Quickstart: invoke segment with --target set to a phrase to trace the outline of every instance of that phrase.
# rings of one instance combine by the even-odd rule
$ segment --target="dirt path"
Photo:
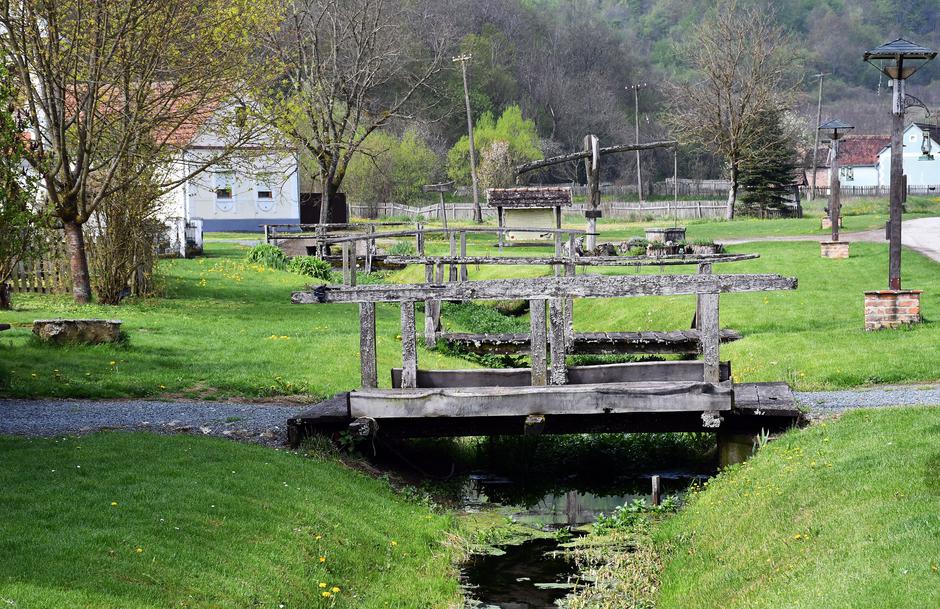
[[[940,263],[940,217],[932,217],[909,220],[902,223],[902,244],[907,247],[920,253],[935,261]],[[784,242],[805,241],[819,241],[828,240],[829,235],[801,235],[799,236],[769,237],[757,237],[745,239],[721,241],[726,245],[731,245],[755,242],[767,242],[780,241]],[[840,234],[841,240],[851,242],[885,242],[885,232],[883,228],[865,231]]]

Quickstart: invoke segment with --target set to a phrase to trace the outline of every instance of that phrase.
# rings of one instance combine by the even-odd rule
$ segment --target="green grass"
[[[445,542],[454,525],[453,517],[435,515],[422,506],[401,499],[386,484],[332,462],[216,439],[142,434],[102,433],[90,436],[53,439],[0,438],[0,601],[19,609],[212,607],[305,608],[331,607],[380,608],[447,607],[459,598],[452,562],[455,551]],[[342,589],[332,598],[322,598],[319,582]]]
[[[714,479],[690,505],[655,534],[660,547],[671,548],[660,584],[658,609],[730,609],[850,607],[854,609],[940,606],[940,485],[937,474],[940,463],[940,409],[914,408],[851,412],[838,421],[789,433],[761,450],[751,461]]]
[[[129,301],[119,307],[75,305],[67,296],[15,294],[15,310],[1,316],[15,328],[0,335],[0,396],[108,397],[147,396],[212,398],[299,395],[320,398],[358,386],[358,318],[356,305],[291,306],[290,293],[306,285],[310,278],[245,264],[242,245],[209,242],[205,259],[161,261],[162,298]],[[732,360],[735,378],[742,381],[786,380],[799,389],[837,388],[889,382],[934,381],[940,379],[940,326],[933,321],[940,306],[940,267],[917,253],[904,252],[904,286],[923,289],[923,310],[928,322],[906,330],[866,333],[863,329],[862,291],[886,286],[887,248],[883,243],[853,243],[851,260],[821,260],[818,245],[811,242],[764,242],[731,246],[731,252],[759,252],[760,260],[716,266],[717,273],[776,273],[800,278],[798,291],[727,295],[722,298],[722,324],[741,331],[746,338],[723,348],[721,357]],[[580,300],[575,305],[576,330],[665,330],[689,327],[695,303],[691,296],[611,300]],[[123,319],[128,341],[123,345],[50,347],[31,339],[32,320],[51,317],[99,317]],[[400,316],[396,305],[378,306],[377,342],[381,385],[389,385],[387,370],[400,364]],[[689,224],[689,240],[708,238],[726,229],[739,236],[797,221],[743,220]],[[551,271],[543,266],[511,267],[469,267],[471,279],[547,276]],[[476,365],[453,355],[419,348],[419,362],[423,368],[456,368]],[[495,253],[495,236],[469,235],[469,253]],[[412,267],[388,276],[390,282],[423,281],[423,268]],[[507,248],[505,255],[550,254],[550,247]],[[442,237],[427,241],[428,253],[446,253],[450,247]],[[462,320],[445,318],[454,329],[471,330]],[[668,267],[662,272],[690,272],[690,268]],[[603,272],[634,272],[606,268]],[[642,272],[660,272],[656,266]]]

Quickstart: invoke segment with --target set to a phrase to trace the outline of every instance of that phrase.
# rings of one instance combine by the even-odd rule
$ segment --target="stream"
[[[605,483],[604,489],[591,492],[579,490],[575,480],[558,484],[548,492],[533,491],[509,479],[478,472],[470,475],[464,488],[462,509],[467,512],[491,510],[505,515],[514,521],[538,531],[570,530],[573,534],[561,536],[566,540],[584,533],[574,529],[592,522],[602,513],[611,513],[616,507],[637,499],[649,499],[650,475],[641,475]],[[498,547],[496,553],[474,554],[463,567],[463,582],[469,599],[482,609],[553,609],[580,581],[576,565],[559,553],[561,541],[553,537],[538,537],[517,543]],[[664,494],[682,494],[695,479],[705,479],[704,475],[681,472],[656,472],[661,476]]]

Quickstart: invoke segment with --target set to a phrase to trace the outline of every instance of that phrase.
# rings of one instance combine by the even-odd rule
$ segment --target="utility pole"
[[[461,65],[466,109],[468,129],[470,163],[471,171],[474,221],[478,223],[482,223],[482,212],[479,201],[476,167],[475,150],[471,109],[469,95],[466,63],[472,58],[472,54],[463,54],[452,59],[453,62],[459,62]]]
[[[818,148],[819,132],[818,128],[821,120],[821,106],[823,79],[828,73],[819,73],[812,76],[818,79],[818,97],[816,121],[817,128],[814,131],[814,143],[812,159],[812,173],[810,199],[814,200],[816,196],[817,178],[817,162]]]
[[[634,93],[635,103],[635,143],[639,145],[639,116],[638,93],[639,89],[647,87],[645,83],[638,83],[625,88],[628,89],[632,89]],[[636,154],[637,177],[638,197],[641,204],[643,200],[643,195],[640,160],[640,151],[637,149]]]

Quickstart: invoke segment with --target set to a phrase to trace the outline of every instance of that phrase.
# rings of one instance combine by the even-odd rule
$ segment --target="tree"
[[[778,26],[772,10],[766,6],[739,7],[735,0],[728,0],[720,5],[694,29],[689,43],[683,46],[680,54],[694,73],[694,81],[673,84],[667,122],[683,142],[701,146],[724,158],[730,183],[726,216],[733,218],[739,183],[740,168],[744,154],[759,154],[772,142],[762,141],[763,128],[762,122],[768,113],[782,112],[790,105],[795,86],[788,82],[787,66],[791,55],[788,35]]]
[[[513,166],[542,158],[541,146],[534,122],[523,117],[522,112],[518,106],[508,106],[497,121],[491,113],[484,113],[474,126],[474,145],[480,159],[485,151],[489,151],[495,142],[505,142],[509,149],[499,155],[505,157],[508,153],[508,158]],[[448,153],[448,176],[459,184],[468,184],[470,179],[469,168],[469,136],[462,136]]]
[[[777,112],[766,113],[762,123],[763,127],[760,147],[755,151],[745,150],[740,165],[739,183],[743,192],[740,197],[741,207],[747,214],[766,217],[768,211],[782,209],[790,200],[797,168],[796,137],[785,122],[783,116]]]
[[[445,38],[434,34],[441,19],[433,13],[431,4],[390,0],[294,0],[280,29],[267,39],[267,53],[277,80],[268,84],[260,99],[265,100],[271,121],[292,143],[312,157],[319,175],[322,197],[320,221],[327,222],[331,198],[338,193],[354,155],[372,133],[395,122],[414,119],[412,103],[442,68],[445,55]]]
[[[25,126],[17,118],[15,112],[15,94],[2,57],[0,54],[0,310],[10,309],[11,305],[10,289],[7,282],[18,263],[38,256],[41,250],[40,231],[43,218],[35,209],[35,182],[25,169],[27,150],[27,142],[24,136]]]
[[[205,0],[196,4],[185,0],[19,0],[0,3],[0,47],[12,63],[17,87],[24,97],[24,108],[36,131],[35,148],[27,158],[44,186],[50,211],[62,225],[67,240],[75,301],[88,303],[91,290],[83,227],[103,200],[133,185],[150,164],[145,158],[126,162],[143,150],[139,142],[150,140],[146,149],[162,158],[194,124],[205,123],[205,116],[245,89],[245,73],[256,39],[256,30],[277,14],[273,1]],[[161,187],[166,191],[215,163],[239,143],[231,141],[183,172],[167,172]],[[138,171],[124,172],[120,168],[135,167]]]
[[[352,158],[348,167],[345,181],[348,193],[357,200],[367,203],[383,202],[412,203],[422,198],[422,185],[431,183],[439,167],[438,157],[415,130],[408,130],[400,139],[385,131],[376,131],[366,139],[357,155]]]

